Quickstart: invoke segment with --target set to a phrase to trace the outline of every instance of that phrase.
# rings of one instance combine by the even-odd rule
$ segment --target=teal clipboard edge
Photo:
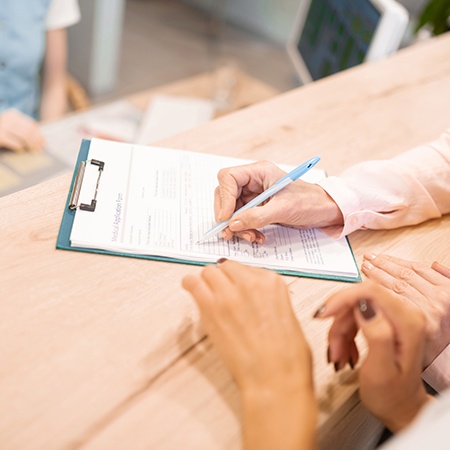
[[[69,210],[69,204],[76,177],[76,173],[80,162],[86,160],[88,156],[91,141],[83,139],[80,148],[65,207],[56,243],[56,248],[58,249],[117,256],[159,261],[164,262],[187,264],[192,265],[203,266],[215,263],[208,263],[196,261],[164,257],[153,255],[146,255],[116,252],[98,249],[94,249],[78,247],[72,247],[70,244],[70,236],[75,215],[75,210]],[[352,253],[352,256],[358,271],[358,277],[337,276],[325,274],[318,274],[300,271],[270,269],[284,275],[346,282],[361,282],[361,276],[348,238],[346,237],[347,243]]]

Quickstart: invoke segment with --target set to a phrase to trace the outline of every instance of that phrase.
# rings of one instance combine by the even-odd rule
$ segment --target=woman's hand
[[[199,308],[204,329],[213,342],[236,381],[241,389],[259,389],[269,387],[288,389],[290,385],[295,389],[299,383],[310,386],[312,384],[310,351],[291,306],[287,288],[281,276],[273,272],[243,265],[234,261],[226,261],[216,266],[208,266],[203,269],[200,276],[187,276],[181,284],[194,298]]]
[[[424,313],[427,320],[427,338],[425,350],[424,367],[428,366],[443,350],[450,342],[450,269],[436,262],[430,266],[422,263],[409,261],[382,254],[377,256],[369,252],[364,257],[362,270],[369,279],[377,282],[391,291],[398,301],[420,309]]]
[[[340,337],[352,341],[358,329],[362,330],[368,344],[369,352],[359,370],[360,397],[367,409],[393,432],[397,432],[410,424],[424,405],[430,400],[425,391],[421,377],[426,328],[425,318],[420,310],[402,302],[389,290],[378,284],[368,281],[344,290],[332,296],[316,313],[316,317],[335,317],[334,331],[329,334],[330,349],[339,329],[335,324],[345,323],[344,334]],[[348,351],[348,344],[343,352]],[[352,328],[351,332],[345,335]]]
[[[0,148],[6,148],[18,152],[30,151],[35,152],[43,150],[45,142],[44,138],[36,121],[12,108],[0,113]]]
[[[299,229],[337,225],[343,225],[342,213],[334,201],[320,186],[297,180],[286,187],[262,205],[243,212],[234,217],[227,228],[223,232],[223,238],[230,239],[234,234],[250,242],[264,243],[265,236],[258,229],[270,224],[276,223]],[[220,222],[229,218],[238,209],[275,183],[286,173],[269,161],[261,161],[256,163],[224,169],[218,173],[219,186],[216,188],[214,205],[216,222]]]
[[[317,415],[313,389],[311,353],[291,306],[287,288],[280,275],[270,271],[249,267],[233,261],[226,261],[216,266],[208,266],[203,269],[200,276],[189,275],[183,279],[182,285],[193,297],[199,308],[204,329],[211,339],[240,388],[242,396],[244,420],[244,442],[246,448],[262,449],[277,448],[314,448]]]

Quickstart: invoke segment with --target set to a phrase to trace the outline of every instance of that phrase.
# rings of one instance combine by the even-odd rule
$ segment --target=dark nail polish
[[[226,260],[227,262],[227,258],[219,258],[217,261],[218,264],[224,263]]]
[[[317,318],[321,316],[325,311],[326,308],[325,305],[321,305],[314,314],[313,317],[313,318]]]
[[[366,299],[363,299],[359,300],[359,309],[362,315],[365,320],[369,320],[375,317],[376,313],[375,309],[374,309],[371,301]]]

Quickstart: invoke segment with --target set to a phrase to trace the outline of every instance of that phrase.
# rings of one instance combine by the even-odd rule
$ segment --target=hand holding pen
[[[214,202],[215,218],[218,223],[231,219],[227,227],[221,231],[223,238],[230,239],[234,234],[250,242],[264,243],[265,235],[257,229],[273,223],[277,223],[295,228],[308,228],[318,226],[337,225],[343,223],[342,215],[336,204],[320,186],[299,180],[290,182],[277,193],[258,206],[241,211],[237,211],[260,194],[274,185],[287,174],[276,165],[267,161],[261,161],[256,163],[223,169],[218,174],[219,185],[216,189]]]

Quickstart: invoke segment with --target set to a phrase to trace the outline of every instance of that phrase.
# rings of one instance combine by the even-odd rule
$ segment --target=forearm
[[[312,390],[294,393],[283,393],[268,389],[264,391],[259,390],[247,391],[242,395],[243,409],[243,438],[245,450],[271,450],[277,448],[285,450],[312,450],[316,448],[317,406]]]
[[[40,110],[40,116],[41,120],[49,120],[57,118],[64,114],[67,110],[67,38],[65,29],[55,29],[47,32],[46,50],[42,72],[42,92]]]
[[[436,401],[431,403],[423,409],[414,422],[414,424],[403,432],[389,440],[387,444],[383,445],[383,450],[397,450],[427,448],[435,450],[448,450],[448,425],[450,422],[450,390]]]
[[[391,417],[379,417],[379,419],[391,432],[396,433],[404,430],[410,426],[420,414],[428,405],[436,400],[431,395],[425,394],[427,395],[418,396],[414,399],[409,399],[402,411],[396,411],[396,414]]]
[[[67,111],[67,92],[65,79],[45,88],[44,86],[41,102],[40,109],[40,120],[50,120],[55,119],[64,115]]]
[[[439,217],[450,212],[450,130],[438,140],[413,149],[390,160],[380,161],[370,161],[353,166],[338,177],[330,177],[319,183],[334,200],[341,210],[344,218],[344,227],[331,228],[325,231],[334,236],[346,235],[358,229],[390,229],[420,223],[426,220]]]

